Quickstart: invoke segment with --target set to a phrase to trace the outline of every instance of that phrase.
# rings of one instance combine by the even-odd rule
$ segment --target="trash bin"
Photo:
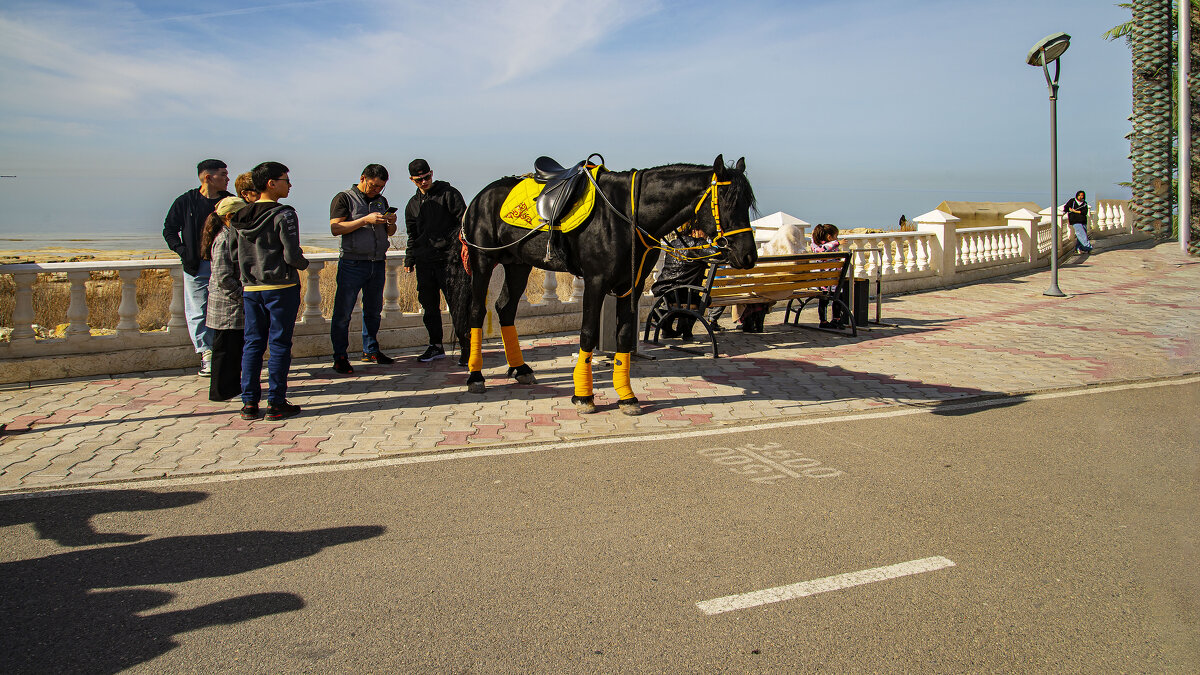
[[[854,305],[852,309],[857,326],[868,326],[868,310],[870,302],[869,294],[870,292],[870,280],[854,278]]]

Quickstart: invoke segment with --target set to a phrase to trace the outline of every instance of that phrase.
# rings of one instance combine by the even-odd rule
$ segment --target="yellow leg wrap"
[[[575,385],[575,396],[584,397],[593,395],[593,379],[591,362],[592,352],[588,352],[581,350],[573,373],[573,377]]]
[[[634,397],[630,381],[630,373],[631,353],[617,353],[615,357],[613,373],[613,379],[614,387],[618,395],[619,400],[626,400]]]
[[[515,326],[501,326],[501,332],[506,359],[509,367],[518,367],[524,365],[523,357],[518,340],[518,336]]]
[[[482,328],[472,328],[470,339],[470,353],[468,361],[468,367],[469,371],[474,372],[482,371]]]

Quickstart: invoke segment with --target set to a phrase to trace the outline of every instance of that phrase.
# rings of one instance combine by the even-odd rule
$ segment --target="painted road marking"
[[[708,616],[780,602],[896,578],[934,571],[955,566],[954,562],[944,557],[937,556],[928,558],[817,579],[779,587],[724,597],[696,603],[697,607]]]
[[[931,413],[936,411],[941,414],[951,411],[992,407],[1011,404],[1014,398],[1008,396],[956,403],[938,402],[936,407],[899,404],[899,409],[870,413],[861,413],[790,420],[753,425],[710,428],[696,431],[608,437],[568,442],[549,442],[535,445],[490,447],[476,450],[457,450],[434,454],[361,460],[328,460],[306,465],[292,465],[285,468],[222,474],[211,474],[147,480],[126,480],[100,484],[78,486],[59,490],[30,492],[10,491],[0,495],[0,500],[43,497],[99,490],[111,490],[114,484],[135,484],[139,487],[172,487],[341,471],[361,470],[370,468],[532,453],[554,450],[562,450],[613,444],[648,442],[787,428],[862,420],[869,420]],[[1108,392],[1182,385],[1200,381],[1200,376],[1193,375],[1182,378],[1084,387],[1080,389],[1024,394],[1020,402],[1057,399]]]
[[[748,444],[735,447],[720,447],[702,448],[695,453],[708,458],[715,464],[723,466],[733,473],[748,477],[751,482],[762,484],[772,484],[776,481],[788,478],[829,478],[843,475],[842,471],[828,467],[823,467],[820,460],[804,457],[802,452],[791,450],[783,450],[781,444],[772,442],[761,445]]]

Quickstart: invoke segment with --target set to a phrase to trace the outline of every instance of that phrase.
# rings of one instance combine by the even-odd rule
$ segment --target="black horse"
[[[484,392],[481,351],[482,329],[486,313],[485,300],[491,274],[497,263],[505,267],[505,285],[496,305],[510,377],[527,384],[535,381],[532,369],[523,361],[514,324],[518,303],[533,267],[581,274],[584,281],[579,357],[574,372],[575,392],[571,400],[583,413],[595,412],[590,358],[598,343],[601,306],[606,293],[617,296],[617,352],[613,377],[621,412],[635,415],[641,410],[629,384],[629,363],[637,332],[634,299],[641,296],[646,278],[658,259],[659,238],[689,222],[709,235],[733,267],[752,268],[758,258],[748,216],[755,200],[745,173],[744,157],[728,168],[719,154],[712,166],[677,164],[636,171],[600,172],[597,182],[599,190],[591,216],[577,228],[561,236],[566,259],[557,265],[546,264],[547,234],[513,227],[501,220],[500,210],[507,194],[522,178],[506,177],[489,184],[472,201],[464,215],[463,234],[469,253],[471,300],[469,313],[455,318],[457,334],[463,335],[469,325],[468,391]]]

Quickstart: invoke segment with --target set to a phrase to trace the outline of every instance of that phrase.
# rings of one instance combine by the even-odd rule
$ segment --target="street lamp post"
[[[1059,221],[1059,211],[1057,201],[1057,146],[1056,129],[1057,125],[1056,106],[1060,65],[1059,57],[1066,51],[1070,43],[1070,36],[1065,33],[1056,33],[1041,39],[1027,54],[1026,61],[1029,65],[1042,67],[1049,91],[1051,119],[1050,149],[1051,169],[1051,199],[1050,208],[1052,220],[1051,284],[1043,295],[1058,297],[1066,296],[1058,287],[1058,269],[1060,238]],[[1054,73],[1052,78],[1049,68],[1050,63],[1054,63]]]

